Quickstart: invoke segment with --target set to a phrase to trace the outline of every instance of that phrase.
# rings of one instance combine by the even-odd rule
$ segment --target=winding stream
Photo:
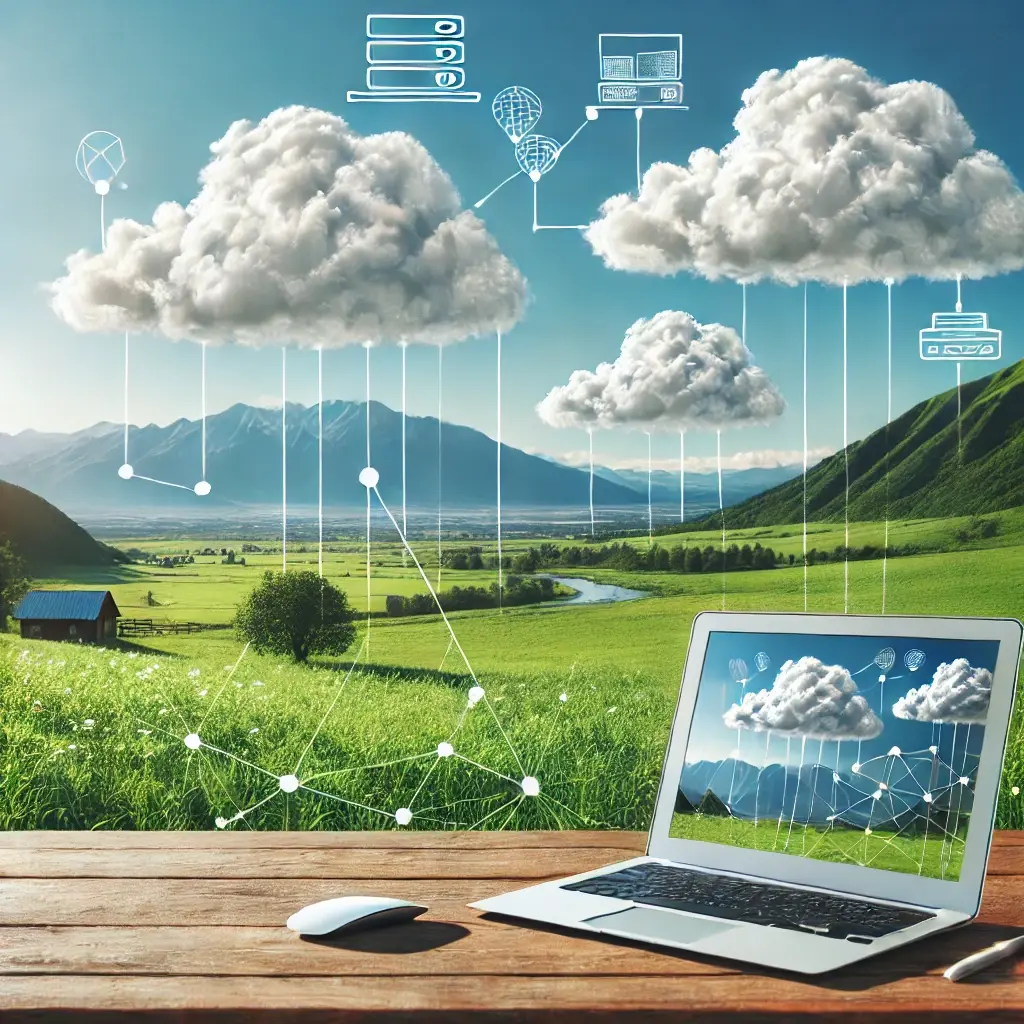
[[[548,578],[577,592],[574,596],[550,603],[554,606],[576,606],[584,604],[613,603],[639,599],[648,596],[648,592],[629,589],[615,585],[598,583],[586,579],[562,577],[544,574]]]

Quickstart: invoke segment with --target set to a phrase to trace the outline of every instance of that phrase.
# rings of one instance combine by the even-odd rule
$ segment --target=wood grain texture
[[[991,969],[972,982],[951,985],[940,974],[951,962],[1024,927],[1024,833],[997,833],[980,921],[822,978],[793,976],[540,926],[530,927],[479,914],[466,903],[544,880],[591,869],[643,853],[647,835],[621,832],[539,833],[98,833],[0,833],[0,1021],[20,1023],[28,1020],[404,1021],[681,1021],[694,1020],[797,1021],[920,1020],[937,1021],[1024,1021],[1024,958]],[[286,917],[301,905],[337,895],[367,892],[426,902],[430,912],[411,925],[322,942],[303,941],[282,926]]]

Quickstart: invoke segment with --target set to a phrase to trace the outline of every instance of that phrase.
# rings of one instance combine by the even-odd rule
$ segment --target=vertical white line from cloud
[[[535,233],[538,229],[538,186],[536,182],[533,182],[533,230]]]
[[[747,286],[745,282],[741,284],[742,290],[742,304],[741,327],[741,340],[746,346],[747,326]]]
[[[848,379],[847,284],[844,279],[843,290],[843,437],[845,480],[844,519],[844,614],[848,613],[849,607],[849,464],[848,437]]]
[[[502,532],[501,511],[501,433],[502,421],[501,402],[502,336],[499,329],[496,333],[497,348],[496,354],[497,371],[496,375],[497,425],[497,437],[496,452],[497,456],[496,477],[497,519],[498,582],[499,611],[503,610]]]
[[[129,465],[129,334],[126,330],[125,335],[124,358],[124,464]]]
[[[719,428],[716,433],[717,474],[719,505],[721,518],[722,534],[721,548],[722,556],[722,610],[725,611],[726,599],[725,593],[726,589],[725,567],[726,551],[726,529],[725,525],[722,478],[721,443],[721,429]]]
[[[201,454],[202,480],[206,481],[207,447],[207,377],[206,373],[207,367],[206,359],[207,351],[205,340],[201,347],[201,443],[202,449]]]
[[[371,497],[370,488],[366,487],[366,651],[368,657],[371,619],[372,582],[371,551]],[[366,466],[371,468],[371,414],[370,410],[371,394],[371,353],[372,343],[368,341],[363,343],[366,351],[365,364],[366,426]]]
[[[593,443],[593,431],[588,429],[589,451],[589,495],[590,515],[591,537],[595,537],[594,491],[594,466]]]
[[[653,523],[652,500],[652,441],[650,432],[647,432],[648,464],[647,468],[648,500],[649,547],[653,544]]]
[[[956,364],[956,373],[957,381],[956,385],[957,393],[957,424],[958,446],[958,459],[962,458],[962,437],[961,414],[961,387],[962,383],[961,364],[958,360]]]
[[[402,524],[403,534],[407,536],[407,455],[406,432],[407,404],[407,343],[403,341],[401,345],[401,400],[402,404],[401,413],[402,476]]]
[[[808,321],[807,302],[807,284],[805,281],[803,299],[803,482],[803,606],[806,613],[808,606],[808,593],[807,589],[808,579],[807,550],[807,483],[808,461],[808,405],[807,382]]]
[[[894,281],[889,277],[885,282],[887,290],[887,410],[886,433],[886,477],[882,580],[882,602],[881,613],[885,615],[887,595],[887,555],[888,547],[890,486],[890,427],[892,415],[892,288]]]
[[[681,430],[680,433],[680,524],[685,523],[685,431]]]
[[[323,424],[323,348],[318,346],[317,353],[318,387],[318,526],[318,574],[323,578],[323,447],[324,443]]]
[[[105,198],[103,194],[100,194],[100,225],[101,247],[101,251],[105,251],[106,244],[105,229]]]
[[[286,408],[287,400],[286,377],[286,365],[287,349],[283,347],[281,368],[282,374],[282,520],[282,572],[287,572],[287,433]]]
[[[442,409],[443,387],[443,346],[438,345],[438,394],[437,432],[438,440],[437,509],[437,589],[441,590],[442,560]]]

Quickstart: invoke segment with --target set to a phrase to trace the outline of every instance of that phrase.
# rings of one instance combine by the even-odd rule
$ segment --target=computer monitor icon
[[[600,80],[598,84],[599,103],[603,106],[632,107],[667,105],[681,106],[683,97],[682,76],[682,34],[659,35],[646,33],[622,34],[599,34],[599,52]]]

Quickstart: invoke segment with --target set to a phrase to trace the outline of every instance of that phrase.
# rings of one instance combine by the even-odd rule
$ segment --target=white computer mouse
[[[344,933],[401,923],[412,919],[426,912],[427,907],[398,899],[372,896],[347,896],[322,901],[306,906],[290,916],[286,922],[287,927],[301,935],[316,936]]]

